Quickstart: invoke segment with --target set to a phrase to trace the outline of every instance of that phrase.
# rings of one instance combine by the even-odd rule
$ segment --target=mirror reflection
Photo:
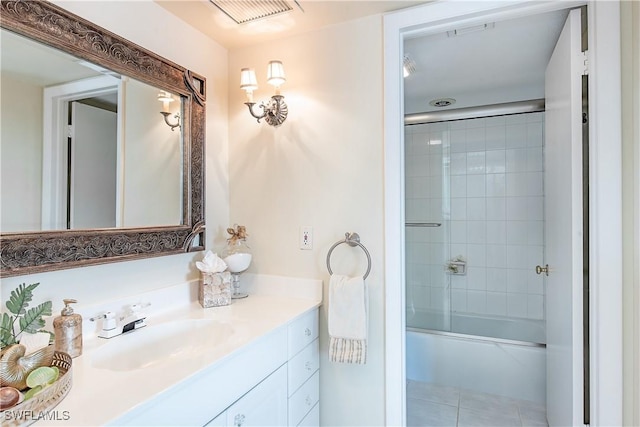
[[[4,30],[0,33],[1,53],[0,136],[1,164],[0,229],[3,233],[28,231],[178,225],[182,223],[183,179],[182,103],[180,97],[130,78],[116,74],[98,66]]]

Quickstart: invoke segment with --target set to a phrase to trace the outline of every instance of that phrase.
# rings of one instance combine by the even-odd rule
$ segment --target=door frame
[[[73,101],[114,92],[119,94],[118,105],[123,105],[121,95],[123,91],[121,79],[112,76],[104,75],[43,88],[43,127],[42,192],[42,230],[62,230],[66,228],[66,187],[67,183],[66,144],[68,133],[68,104]],[[118,113],[117,149],[119,158],[122,148],[122,115]],[[122,172],[118,170],[117,175],[120,181]]]
[[[546,2],[516,1],[497,1],[435,2],[384,15],[384,72],[385,250],[385,425],[406,425],[405,311],[404,186],[404,164],[403,155],[404,137],[403,79],[401,70],[404,37],[441,32],[455,27],[476,25],[491,20],[503,20],[588,4],[589,48],[588,65],[591,120],[589,124],[590,144],[589,162],[590,174],[590,226],[590,312],[591,420],[593,425],[622,425],[622,272],[621,123],[620,6],[618,2],[579,1]]]

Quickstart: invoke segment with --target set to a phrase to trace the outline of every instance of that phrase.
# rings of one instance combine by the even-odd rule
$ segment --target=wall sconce
[[[269,62],[267,73],[267,82],[275,87],[275,93],[270,100],[260,103],[259,107],[262,108],[262,114],[258,115],[254,111],[253,91],[258,88],[257,81],[254,69],[246,68],[241,69],[241,89],[246,90],[247,100],[244,105],[247,105],[250,113],[259,123],[262,118],[270,125],[276,127],[280,125],[286,120],[288,113],[288,107],[284,101],[284,97],[280,94],[280,87],[286,80],[283,65],[281,61],[274,60]]]
[[[171,113],[169,111],[169,104],[174,101],[172,94],[166,91],[160,91],[157,97],[158,101],[162,102],[163,107],[160,113],[164,116],[164,120],[166,124],[170,127],[173,132],[176,127],[180,127],[180,116],[178,112],[174,116],[175,119],[177,119],[175,123],[171,123],[168,118]]]

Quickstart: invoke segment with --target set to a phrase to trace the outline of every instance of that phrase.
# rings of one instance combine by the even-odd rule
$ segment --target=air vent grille
[[[214,5],[238,24],[241,24],[273,16],[293,10],[290,2],[279,0],[209,0]]]

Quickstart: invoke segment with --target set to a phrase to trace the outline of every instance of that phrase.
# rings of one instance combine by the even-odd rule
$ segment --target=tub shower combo
[[[542,263],[544,252],[544,185],[543,181],[544,101],[537,100],[405,116],[405,200],[407,367],[407,379],[469,389],[545,403],[545,346],[544,275],[536,274],[536,265]]]

